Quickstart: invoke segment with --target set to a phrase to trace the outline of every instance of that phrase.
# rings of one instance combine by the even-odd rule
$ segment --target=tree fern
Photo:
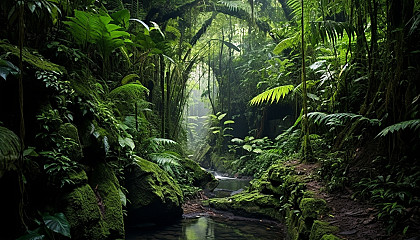
[[[392,133],[407,129],[412,129],[410,130],[417,131],[420,127],[420,119],[413,119],[415,120],[402,121],[404,122],[397,123],[387,127],[380,132],[376,137],[383,137],[391,133],[392,135]]]
[[[250,102],[250,105],[256,105],[261,104],[265,102],[271,104],[275,101],[277,102],[275,103],[279,102],[280,99],[285,97],[288,93],[294,89],[294,85],[284,85],[267,90],[253,98]]]

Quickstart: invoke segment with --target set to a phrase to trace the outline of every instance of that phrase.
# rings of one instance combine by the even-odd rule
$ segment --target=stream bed
[[[218,217],[201,216],[193,219],[183,219],[179,222],[175,224],[167,226],[142,229],[141,231],[133,232],[128,230],[126,239],[131,240],[236,240],[245,239],[266,240],[285,239],[283,229],[278,224],[271,222],[265,222],[242,220],[232,220],[228,218]]]
[[[216,215],[202,214],[193,214],[185,217],[181,220],[171,225],[165,226],[144,226],[140,228],[132,229],[127,229],[126,239],[131,240],[238,240],[242,239],[269,240],[286,239],[286,235],[282,226],[275,222],[249,218],[237,217],[230,213]],[[240,192],[249,185],[250,179],[233,178],[224,176],[215,172],[209,171],[219,180],[219,184],[210,197],[226,197],[236,193]]]

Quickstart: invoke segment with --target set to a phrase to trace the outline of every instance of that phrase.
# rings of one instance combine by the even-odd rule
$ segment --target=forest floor
[[[339,227],[340,231],[338,235],[343,239],[356,240],[362,239],[367,240],[392,239],[401,239],[397,236],[390,236],[386,234],[385,227],[383,223],[377,220],[377,209],[370,205],[353,200],[351,196],[352,194],[350,189],[347,189],[347,192],[331,193],[326,192],[324,184],[315,178],[316,170],[319,166],[319,164],[304,164],[297,161],[292,161],[286,163],[289,165],[294,166],[298,174],[303,174],[308,179],[306,183],[307,189],[315,193],[315,197],[324,199],[330,209],[329,214],[323,217],[323,220],[328,222],[335,226]]]
[[[389,236],[386,232],[384,224],[377,220],[377,210],[374,206],[353,200],[351,196],[353,194],[349,188],[346,192],[332,193],[326,192],[324,184],[316,179],[315,174],[319,164],[304,164],[296,160],[287,162],[288,165],[293,166],[298,173],[305,176],[307,189],[313,192],[317,198],[321,198],[325,200],[330,210],[329,215],[323,216],[322,220],[329,222],[333,225],[339,227],[340,231],[338,234],[342,239],[355,240],[373,240],[398,239],[419,240],[415,237],[411,238],[403,238],[399,235]],[[191,200],[184,204],[184,217],[191,217],[199,215],[214,216],[219,216],[225,214],[218,211],[202,206],[201,201],[207,198],[203,193],[198,199]]]

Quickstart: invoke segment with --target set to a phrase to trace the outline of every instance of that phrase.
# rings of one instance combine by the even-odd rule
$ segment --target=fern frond
[[[294,89],[294,85],[285,85],[283,86],[275,87],[275,88],[267,90],[260,94],[256,96],[250,101],[250,105],[256,105],[261,104],[265,102],[272,104],[274,101],[279,102],[280,99],[285,97],[288,93]]]
[[[364,116],[352,113],[340,113],[328,114],[320,112],[310,112],[312,113],[308,113],[308,118],[318,124],[323,124],[327,126],[339,126],[351,121],[356,120],[362,121],[366,121],[372,125],[379,125],[380,121],[377,119],[372,119],[364,117]]]
[[[413,120],[409,120],[394,124],[383,129],[376,137],[383,137],[391,133],[392,135],[392,133],[407,129],[412,129],[410,130],[417,131],[420,127],[420,119],[415,119]]]
[[[158,153],[153,153],[148,155],[151,160],[160,166],[160,167],[171,175],[174,176],[174,175],[179,173],[178,168],[181,168],[181,164],[179,163],[180,159],[179,155],[177,153],[169,151],[164,151],[166,152]]]
[[[294,36],[284,39],[279,43],[278,43],[276,47],[274,48],[273,53],[277,55],[280,55],[282,51],[288,48],[290,48],[299,44],[300,34],[299,32],[294,35]]]
[[[219,1],[220,3],[224,5],[231,11],[237,11],[242,10],[248,13],[249,14],[251,14],[251,9],[250,5],[247,4],[240,0],[236,0],[238,1]]]
[[[160,138],[153,138],[150,140],[159,145],[175,145],[179,144],[177,142],[170,139]]]
[[[2,127],[0,127],[0,178],[1,178],[4,172],[9,170],[16,169],[16,163],[19,157],[21,149],[20,141],[18,136],[10,130],[6,128]]]

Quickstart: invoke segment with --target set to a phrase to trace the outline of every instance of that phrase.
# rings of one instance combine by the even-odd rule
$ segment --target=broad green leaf
[[[262,153],[263,151],[261,149],[257,148],[258,149],[253,149],[253,152],[256,153]]]
[[[224,125],[229,124],[231,124],[236,123],[232,120],[228,120],[224,122]]]
[[[252,151],[252,146],[247,144],[246,144],[242,146],[243,148],[244,149],[248,151],[248,152]]]
[[[121,147],[125,147],[126,143],[122,137],[120,136],[118,136],[118,140],[119,144]]]
[[[126,196],[120,188],[118,189],[119,191],[120,200],[123,206],[125,207],[127,202],[127,200]]]
[[[230,140],[232,141],[231,142],[240,144],[243,143],[243,140],[239,138],[234,138]]]
[[[223,114],[222,114],[217,117],[219,119],[217,120],[221,120],[228,114],[225,113]]]
[[[130,137],[129,139],[128,137],[124,139],[125,142],[127,146],[129,146],[131,150],[134,150],[135,146],[134,142]]]
[[[67,220],[64,214],[62,213],[57,213],[52,216],[50,215],[44,215],[43,218],[44,223],[48,229],[52,230],[52,231],[60,234],[67,237],[71,237],[70,232],[70,225]]]

